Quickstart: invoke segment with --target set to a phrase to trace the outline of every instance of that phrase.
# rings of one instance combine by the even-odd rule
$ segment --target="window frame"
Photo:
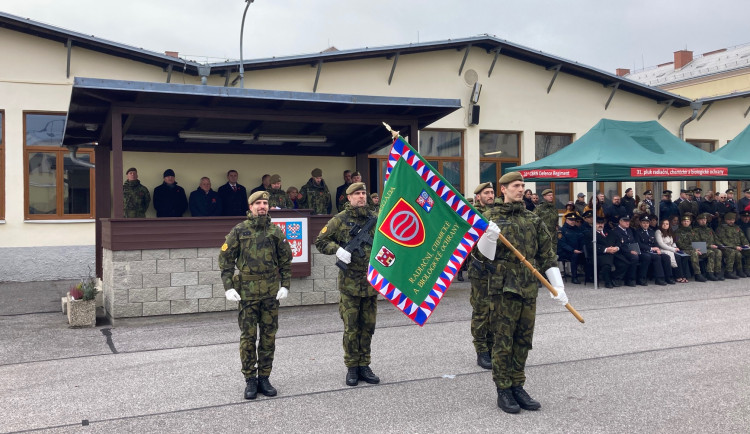
[[[465,145],[465,135],[463,130],[444,128],[430,128],[419,131],[419,140],[417,140],[417,150],[422,156],[424,160],[429,162],[444,178],[445,176],[442,171],[444,162],[457,162],[461,172],[460,174],[459,185],[452,185],[459,193],[464,191],[463,187],[465,183],[466,172],[464,167]],[[452,132],[459,133],[460,139],[460,157],[446,157],[430,156],[424,155],[419,147],[419,143],[421,139],[421,134],[425,132]],[[437,168],[432,162],[437,161]]]
[[[480,130],[480,138],[482,134],[494,134],[515,135],[517,139],[517,157],[485,157],[481,155],[481,139],[480,142],[480,156],[479,165],[481,178],[481,167],[482,163],[496,164],[495,177],[492,183],[495,189],[495,193],[496,197],[499,197],[500,193],[497,182],[502,175],[503,164],[511,163],[514,166],[521,166],[522,138],[522,131],[487,130]],[[480,178],[480,184],[482,181]]]
[[[70,149],[64,146],[28,146],[26,142],[27,130],[27,115],[39,115],[66,116],[67,112],[47,111],[22,111],[23,131],[23,161],[24,183],[24,220],[69,220],[94,219],[96,206],[95,201],[95,169],[89,169],[89,194],[90,212],[86,214],[65,214],[64,209],[64,159],[66,153],[73,153]],[[30,153],[56,153],[56,171],[55,175],[56,201],[56,214],[31,214],[29,208],[30,202],[29,157]],[[95,150],[83,150],[79,149],[77,153],[81,155],[88,155],[90,163],[95,164]]]
[[[538,136],[543,135],[566,136],[570,136],[570,142],[567,146],[571,144],[575,141],[575,133],[550,132],[536,131],[534,138],[535,139],[534,146],[534,161],[537,161],[536,156],[536,141]],[[568,200],[563,202],[575,201],[574,195],[576,195],[574,185],[575,182],[570,181],[568,188]],[[558,196],[556,185],[558,183],[565,183],[565,181],[553,181],[543,184],[549,184],[549,188],[553,190],[556,200]],[[563,213],[565,210],[565,203],[563,203],[563,208],[558,208],[558,213]],[[540,195],[539,201],[542,202],[541,191],[536,191],[536,193]],[[539,190],[538,183],[536,183],[537,185],[536,189]],[[547,157],[545,156],[541,158]]]

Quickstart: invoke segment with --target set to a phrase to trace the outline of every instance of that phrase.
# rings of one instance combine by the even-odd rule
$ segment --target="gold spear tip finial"
[[[398,137],[399,135],[399,131],[394,131],[388,123],[382,122],[385,128],[390,132],[391,132],[392,136],[394,139]]]

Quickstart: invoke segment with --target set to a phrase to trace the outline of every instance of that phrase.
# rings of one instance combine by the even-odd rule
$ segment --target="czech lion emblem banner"
[[[431,166],[400,136],[394,142],[391,149],[374,237],[368,272],[368,280],[375,289],[418,325],[423,326],[438,304],[457,272],[486,228],[487,223],[475,209]]]

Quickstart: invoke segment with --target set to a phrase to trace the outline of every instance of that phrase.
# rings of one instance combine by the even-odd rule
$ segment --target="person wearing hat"
[[[525,366],[528,353],[532,346],[538,291],[538,282],[531,271],[499,240],[500,232],[499,225],[505,228],[503,235],[523,256],[536,265],[539,271],[544,273],[558,294],[554,299],[564,306],[568,302],[560,270],[557,266],[557,256],[552,242],[554,237],[540,217],[526,209],[523,199],[525,184],[520,172],[508,172],[499,179],[498,187],[504,198],[504,203],[493,207],[483,215],[490,222],[472,254],[494,271],[489,280],[488,297],[490,301],[490,330],[493,336],[491,352],[493,380],[497,389],[497,406],[507,413],[517,413],[521,410],[538,410],[542,405],[530,397],[523,387],[526,379]]]
[[[474,208],[481,213],[483,213],[496,204],[495,191],[492,182],[486,182],[480,184],[475,188],[474,193]]]
[[[281,189],[282,185],[280,174],[272,174],[269,179],[270,182],[268,190],[269,196],[269,207],[272,209],[293,209],[294,205],[289,198],[285,191]]]
[[[688,194],[688,190],[684,189],[681,189],[679,195],[678,199],[674,201],[675,204],[679,206],[679,204],[685,200],[687,200],[688,197],[687,192]]]
[[[674,216],[680,216],[678,205],[672,201],[672,191],[667,189],[662,191],[662,199],[659,204],[659,211],[661,218],[666,218],[670,219]]]
[[[246,216],[248,209],[248,204],[247,202],[248,196],[246,188],[242,185],[238,183],[238,172],[231,168],[227,173],[227,182],[218,188],[217,192],[222,201],[222,216]]]
[[[727,202],[731,204],[735,207],[735,212],[737,204],[734,197],[734,189],[730,188],[726,190],[725,189],[725,193],[727,198]]]
[[[371,358],[371,340],[376,327],[377,305],[377,293],[371,286],[367,278],[367,273],[375,228],[374,224],[369,231],[369,243],[362,243],[363,255],[353,255],[341,246],[345,246],[353,239],[352,228],[357,226],[363,228],[370,219],[377,219],[377,215],[367,206],[367,194],[365,184],[360,182],[354,182],[346,190],[348,202],[343,211],[333,216],[319,234],[315,242],[316,247],[320,253],[334,256],[346,265],[346,269],[340,269],[338,275],[338,288],[340,293],[339,312],[344,324],[343,345],[346,370],[345,383],[349,386],[357,386],[360,380],[372,384],[378,384],[380,380],[370,368]]]
[[[146,218],[145,214],[150,204],[151,196],[148,189],[139,182],[138,177],[137,168],[131,167],[126,172],[126,180],[123,185],[123,198],[124,204],[123,209],[125,218]]]
[[[622,196],[621,201],[622,205],[627,209],[629,213],[638,206],[634,195],[634,190],[631,188],[627,188],[624,195]]]
[[[617,226],[609,231],[607,245],[617,247],[614,258],[615,271],[614,274],[615,285],[620,284],[631,287],[636,287],[636,282],[636,276],[639,260],[639,251],[633,230],[630,227],[630,223],[631,217],[626,214],[619,217]]]
[[[379,209],[380,199],[379,194],[376,192],[370,194],[370,198],[375,206],[375,212],[377,213]]]
[[[352,174],[351,170],[343,170],[343,177],[344,183],[336,188],[336,197],[335,202],[337,212],[343,211],[346,200],[346,190],[352,183]]]
[[[259,191],[267,191],[267,190],[270,185],[270,176],[272,176],[268,174],[264,174],[262,177],[260,185],[256,187],[251,190],[250,194],[252,194]]]
[[[640,217],[640,227],[635,230],[635,237],[638,243],[640,249],[639,262],[639,280],[645,282],[649,267],[651,266],[656,285],[664,286],[668,284],[675,284],[676,282],[673,278],[670,258],[667,254],[662,252],[657,243],[655,231],[650,226],[652,220],[648,214]]]
[[[571,281],[574,284],[580,284],[578,277],[578,264],[584,264],[585,260],[583,252],[584,235],[580,230],[576,223],[578,217],[575,212],[568,212],[563,216],[564,222],[561,228],[561,234],[557,244],[557,250],[558,260],[566,261],[570,261]]]
[[[685,213],[689,213],[696,217],[699,213],[699,203],[695,202],[693,194],[693,190],[686,190],[686,198],[678,204],[678,208],[682,217]]]
[[[693,190],[694,201],[698,203],[702,202],[705,199],[701,196],[702,194],[702,189],[699,187],[695,187]]]
[[[559,217],[558,212],[554,204],[554,191],[548,188],[543,190],[541,195],[542,199],[533,212],[540,217],[545,224],[549,232],[552,236],[553,242],[553,248],[555,252],[557,249],[557,244],[559,227],[558,223]]]
[[[743,232],[748,240],[750,240],[750,211],[739,211],[740,220],[737,225]]]
[[[745,188],[743,191],[744,197],[740,199],[737,203],[737,209],[739,212],[747,210],[748,211],[747,207],[750,206],[750,188]]]
[[[154,189],[153,202],[157,217],[181,217],[187,209],[188,205],[187,197],[183,188],[177,185],[175,178],[175,172],[171,169],[166,169],[163,174],[163,183]]]
[[[192,217],[215,216],[220,216],[223,210],[221,200],[219,196],[211,187],[211,182],[209,177],[202,177],[196,190],[192,192],[189,197],[189,207]]]
[[[693,213],[685,213],[680,218],[680,226],[675,233],[677,247],[686,254],[690,255],[690,259],[695,280],[699,282],[706,282],[707,278],[702,274],[700,266],[700,259],[707,257],[708,253],[696,250],[692,245],[693,242],[699,241],[696,228],[692,226]],[[710,269],[713,273],[713,268]]]
[[[308,208],[312,209],[312,214],[330,214],[332,207],[331,195],[327,186],[322,176],[322,169],[316,168],[311,171],[311,177],[305,185],[300,189],[300,198],[298,204],[300,208]]]
[[[585,193],[581,192],[580,191],[577,195],[576,200],[574,203],[575,208],[577,213],[582,216],[584,214],[587,203],[586,201],[586,197]]]
[[[722,219],[724,215],[730,212],[737,212],[736,208],[736,204],[728,201],[728,195],[725,193],[717,193],[716,195],[717,199],[715,203],[716,214]]]
[[[750,277],[750,243],[744,233],[739,227],[735,225],[736,217],[736,213],[730,212],[725,215],[724,222],[719,228],[717,232],[717,239],[724,247],[723,253],[726,260],[726,268],[727,272],[725,276],[728,278],[744,277]],[[732,273],[733,267],[737,273]]]
[[[606,218],[602,217],[596,217],[596,246],[598,274],[605,283],[606,288],[620,287],[620,284],[615,282],[612,277],[612,268],[614,265],[614,258],[619,248],[610,244],[614,239],[608,237],[605,231],[605,226]],[[590,231],[585,231],[585,246],[589,252],[593,251],[593,246],[592,237],[590,237]],[[593,214],[590,210],[586,212],[590,214],[583,219],[592,218]],[[588,261],[593,269],[593,260],[589,259]]]
[[[708,260],[706,266],[706,276],[708,280],[724,280],[722,269],[722,253],[719,247],[719,243],[713,230],[707,224],[710,215],[703,213],[696,216],[695,237],[695,241],[706,243],[707,249],[706,253]]]
[[[282,230],[272,223],[268,211],[269,192],[259,191],[250,195],[248,200],[249,208],[247,219],[233,227],[226,237],[219,255],[219,266],[226,299],[232,302],[238,302],[238,322],[240,330],[240,347],[241,370],[246,384],[244,399],[255,399],[258,392],[266,396],[275,396],[278,392],[269,382],[274,356],[275,338],[278,327],[278,310],[280,301],[288,296],[291,280],[291,270],[292,254],[290,246]],[[259,343],[256,349],[256,339]],[[235,268],[239,271],[236,275]]]
[[[653,191],[649,189],[644,192],[644,199],[640,202],[646,204],[648,208],[648,214],[654,214],[656,213],[656,209],[654,200],[653,195]],[[638,207],[639,209],[640,207],[640,203]]]

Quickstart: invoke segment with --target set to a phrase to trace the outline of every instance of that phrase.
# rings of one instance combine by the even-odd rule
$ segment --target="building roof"
[[[705,53],[696,57],[681,68],[675,69],[674,61],[641,70],[632,72],[624,77],[651,86],[661,86],[742,69],[750,67],[750,43]]]

